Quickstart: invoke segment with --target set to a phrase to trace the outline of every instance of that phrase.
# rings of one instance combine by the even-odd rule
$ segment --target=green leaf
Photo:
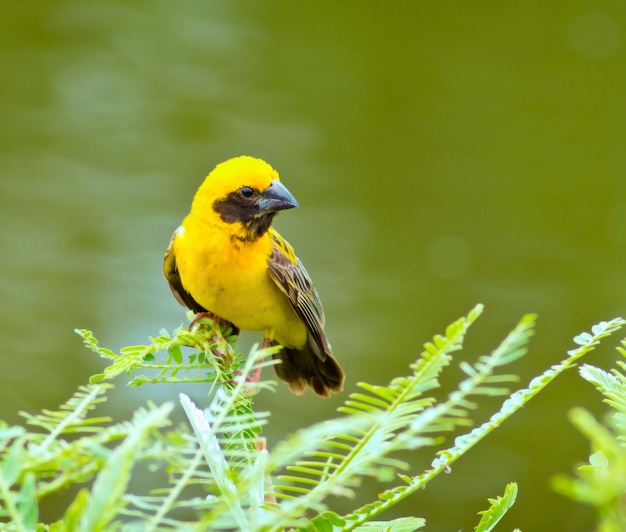
[[[235,475],[231,469],[229,462],[217,436],[219,429],[219,421],[215,420],[212,427],[205,416],[186,395],[181,394],[180,398],[182,406],[197,437],[204,457],[218,486],[219,492],[234,519],[242,530],[250,530],[250,523],[243,509],[237,487],[233,479]]]
[[[340,529],[345,525],[345,521],[337,514],[333,512],[326,511],[312,519],[313,528],[308,528],[305,530],[313,530],[316,532],[332,532]]]
[[[36,496],[36,480],[35,473],[31,471],[26,473],[23,479],[19,495],[19,501],[17,507],[25,527],[31,530],[35,528],[38,522],[38,518],[39,514],[38,509],[38,504]]]
[[[78,531],[80,519],[84,512],[89,498],[89,490],[85,488],[80,490],[72,502],[68,507],[61,522],[65,528],[62,529],[69,531]]]
[[[489,509],[478,513],[482,515],[480,522],[475,529],[477,532],[489,532],[494,529],[507,512],[514,504],[517,496],[518,488],[516,483],[511,483],[506,486],[503,496],[495,499],[489,499],[490,505],[491,505]]]
[[[599,368],[586,364],[581,366],[579,372],[582,377],[596,387],[605,397],[604,401],[617,410],[622,413],[626,413],[626,376],[622,375],[619,371],[613,369],[613,373],[609,373]]]
[[[183,355],[180,346],[176,345],[173,345],[167,349],[168,352],[172,357],[176,363],[181,364],[182,364],[183,360]]]
[[[168,416],[173,408],[173,403],[166,403],[159,407],[151,407],[147,410],[142,408],[135,412],[132,423],[133,427],[124,440],[111,454],[95,481],[93,487],[80,517],[80,530],[87,530],[97,532],[105,530],[119,515],[120,511],[126,504],[124,497],[130,478],[132,469],[135,464],[136,453],[150,436],[153,430],[169,424]]]
[[[13,486],[17,481],[21,473],[21,469],[25,454],[24,445],[21,440],[15,440],[10,447],[8,452],[0,464],[1,472],[3,479],[3,483],[5,483],[7,487]]]

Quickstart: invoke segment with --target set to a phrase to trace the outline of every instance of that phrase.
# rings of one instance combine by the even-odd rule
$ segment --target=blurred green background
[[[316,283],[327,312],[327,331],[347,375],[346,394],[328,401],[289,395],[285,386],[258,399],[258,408],[272,410],[268,444],[305,424],[334,415],[335,408],[361,380],[382,384],[406,369],[424,342],[480,301],[487,310],[470,335],[463,356],[470,360],[493,348],[525,312],[537,312],[541,320],[528,357],[514,367],[525,382],[564,356],[573,336],[600,320],[626,314],[626,178],[626,77],[624,41],[626,3],[610,1],[529,2],[347,2],[106,0],[73,1],[0,3],[0,116],[0,323],[3,352],[0,417],[16,423],[18,411],[56,407],[104,363],[83,349],[74,327],[90,328],[108,348],[140,343],[163,327],[171,329],[186,320],[161,275],[162,254],[205,174],[219,161],[238,154],[259,155],[275,167],[302,207],[279,216],[278,228],[293,243]],[[511,481],[519,482],[520,494],[502,529],[584,531],[593,529],[594,514],[552,493],[547,482],[554,473],[569,471],[589,454],[585,441],[567,422],[566,411],[578,404],[603,413],[598,395],[571,371],[460,461],[451,472],[408,500],[392,514],[426,516],[430,531],[472,530],[480,510]],[[126,388],[120,383],[109,406],[119,419],[150,398],[158,402],[177,397],[174,387]],[[607,366],[616,356],[607,345],[588,362]],[[417,453],[412,459],[416,472],[428,466],[431,453]],[[195,385],[184,390],[202,403],[206,391]],[[486,402],[476,417],[485,419],[498,402]],[[362,486],[363,499],[375,497],[379,485]],[[460,373],[453,368],[444,381],[451,386]],[[350,501],[334,501],[340,512],[354,506]],[[246,334],[246,346],[259,337]]]

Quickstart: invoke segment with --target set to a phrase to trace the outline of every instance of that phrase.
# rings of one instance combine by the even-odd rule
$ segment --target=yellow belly
[[[175,240],[174,251],[182,284],[197,302],[207,309],[241,329],[264,331],[267,337],[289,347],[300,348],[305,345],[307,338],[306,328],[295,313],[285,294],[279,289],[269,275],[267,269],[267,262],[272,251],[271,238],[260,238],[253,242],[236,242],[216,228],[207,225],[202,227],[186,227]]]

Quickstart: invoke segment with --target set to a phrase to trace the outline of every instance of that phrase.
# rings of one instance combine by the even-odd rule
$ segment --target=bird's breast
[[[245,330],[261,330],[271,337],[295,347],[306,343],[306,329],[295,313],[287,298],[276,285],[268,273],[268,261],[272,251],[271,239],[262,237],[253,242],[243,242],[235,240],[218,228],[206,225],[200,232],[197,227],[187,227],[183,224],[184,229],[177,237],[175,244],[176,259],[182,285],[198,303],[218,316]]]

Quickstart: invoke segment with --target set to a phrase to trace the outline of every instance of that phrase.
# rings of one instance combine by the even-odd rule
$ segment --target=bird
[[[206,177],[194,196],[189,213],[173,234],[164,256],[163,271],[173,294],[180,304],[192,310],[197,315],[208,313],[232,325],[235,330],[264,331],[263,347],[279,346],[279,351],[272,357],[281,361],[274,366],[277,375],[296,394],[301,395],[309,386],[318,396],[327,397],[344,389],[344,371],[333,356],[331,346],[324,332],[325,316],[320,299],[308,273],[292,247],[272,226],[276,213],[299,206],[298,202],[280,180],[278,172],[263,159],[242,155],[218,164]]]

